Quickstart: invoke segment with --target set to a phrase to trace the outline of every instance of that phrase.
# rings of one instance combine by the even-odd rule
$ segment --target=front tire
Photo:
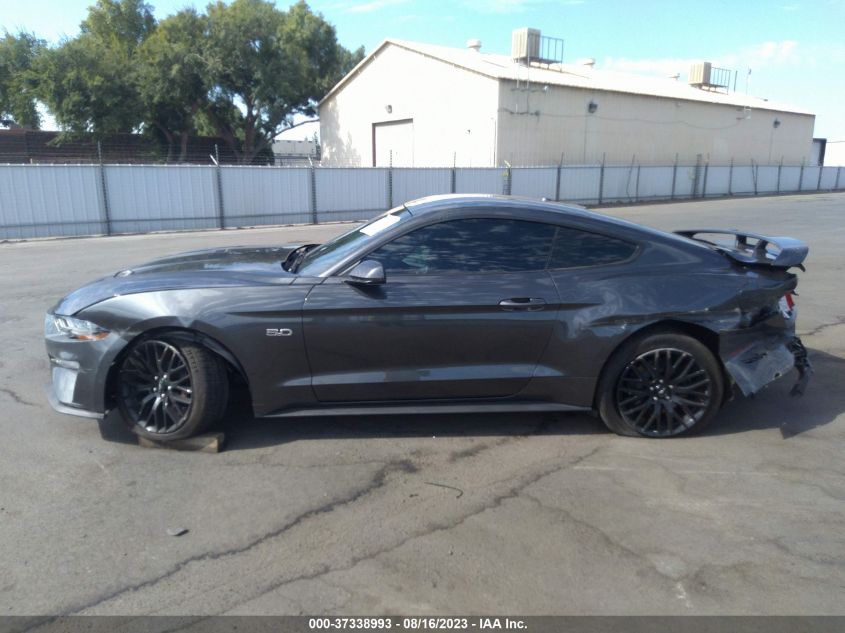
[[[117,388],[118,406],[126,422],[136,434],[155,441],[164,442],[187,438],[202,432],[222,417],[228,398],[228,380],[225,365],[220,358],[205,348],[190,342],[178,343],[160,339],[147,339],[136,344],[122,360],[118,373]]]
[[[611,358],[600,381],[598,395],[598,408],[601,418],[610,430],[620,435],[665,438],[700,432],[710,424],[721,406],[724,390],[724,378],[718,362],[710,350],[699,341],[689,336],[673,333],[662,333],[651,335],[623,344]]]

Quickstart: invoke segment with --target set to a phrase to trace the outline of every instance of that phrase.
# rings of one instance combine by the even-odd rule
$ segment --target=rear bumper
[[[794,396],[799,396],[803,395],[810,378],[813,372],[812,366],[808,357],[807,351],[799,337],[795,336],[790,345],[795,361],[794,365],[799,374],[799,378],[793,386],[791,390],[790,394]]]
[[[791,395],[802,395],[812,373],[812,368],[807,357],[807,353],[800,339],[794,332],[794,319],[788,321],[778,316],[754,327],[720,333],[720,355],[726,370],[743,394],[747,396],[757,393],[767,385],[785,375],[794,367],[798,373],[798,378],[791,391]]]

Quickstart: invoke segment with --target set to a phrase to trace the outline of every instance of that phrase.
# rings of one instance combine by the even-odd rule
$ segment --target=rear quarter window
[[[557,269],[601,265],[621,262],[630,258],[637,249],[637,245],[627,241],[581,230],[563,227],[559,227],[554,240],[548,265],[548,269]]]

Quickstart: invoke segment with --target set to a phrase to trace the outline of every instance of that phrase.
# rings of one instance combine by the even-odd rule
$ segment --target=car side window
[[[598,234],[565,227],[558,227],[548,265],[548,269],[555,269],[590,266],[620,262],[630,258],[636,250],[637,245],[626,241]]]
[[[387,274],[422,274],[535,271],[544,270],[549,259],[557,227],[542,223],[517,220],[474,218],[449,221],[423,227],[389,242],[370,254],[367,258],[379,261]]]

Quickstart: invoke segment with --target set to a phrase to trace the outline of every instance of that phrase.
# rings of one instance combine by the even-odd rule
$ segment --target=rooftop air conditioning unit
[[[541,33],[539,29],[525,28],[516,29],[512,33],[512,58],[516,61],[527,64],[531,60],[539,59],[540,55],[540,45]]]
[[[711,81],[711,70],[712,66],[710,62],[697,62],[690,67],[688,83],[693,86],[701,87],[702,86],[709,86]]]

